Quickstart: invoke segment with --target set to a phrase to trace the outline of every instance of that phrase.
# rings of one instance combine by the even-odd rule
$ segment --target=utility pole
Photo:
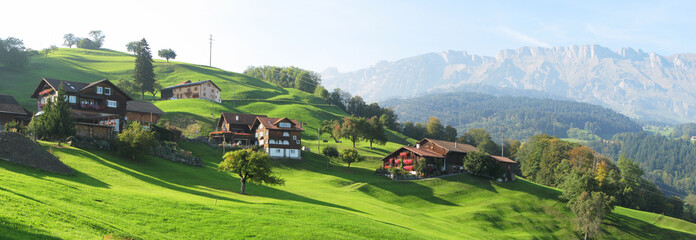
[[[212,34],[210,34],[210,46],[209,61],[209,66],[212,67],[212,40],[213,42]]]
[[[503,123],[502,127],[502,131],[501,148],[501,156],[504,157],[504,146],[505,142],[504,127],[504,123]]]

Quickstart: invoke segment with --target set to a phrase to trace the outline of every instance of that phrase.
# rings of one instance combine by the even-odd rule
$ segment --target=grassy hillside
[[[162,119],[183,128],[192,123],[201,123],[203,131],[213,129],[222,111],[263,114],[273,117],[286,117],[297,119],[306,124],[303,136],[304,145],[317,149],[317,127],[322,120],[335,119],[348,115],[343,111],[310,94],[294,89],[282,87],[240,74],[209,67],[172,61],[168,63],[162,60],[155,60],[154,67],[157,81],[163,86],[169,86],[187,80],[213,80],[221,89],[222,103],[214,103],[209,101],[196,99],[187,99],[164,101],[156,101],[155,104],[167,113]],[[29,110],[36,110],[36,103],[30,96],[42,77],[46,77],[83,82],[90,82],[106,78],[112,80],[130,80],[134,66],[134,58],[131,54],[108,50],[66,49],[62,48],[47,57],[34,57],[25,70],[18,72],[0,70],[0,94],[12,95]],[[396,149],[400,145],[416,142],[394,131],[388,131],[389,144],[370,150],[367,143],[360,143],[359,147],[366,155],[381,156]],[[348,147],[351,143],[345,142],[340,144],[332,143],[340,148]],[[327,140],[329,135],[324,135],[322,139]]]
[[[204,157],[204,168],[187,166],[152,157],[140,162],[133,162],[102,151],[67,148],[54,148],[54,153],[78,172],[75,176],[55,175],[0,161],[0,236],[11,239],[41,238],[50,239],[98,239],[107,234],[142,239],[197,239],[280,238],[347,239],[368,238],[391,239],[428,239],[575,238],[571,223],[571,214],[557,198],[559,191],[522,180],[503,184],[465,175],[421,181],[392,181],[372,174],[377,162],[364,162],[348,168],[334,164],[327,170],[325,158],[310,153],[301,161],[274,161],[275,171],[287,180],[287,186],[272,187],[252,185],[247,188],[249,196],[240,195],[238,178],[227,173],[217,172],[215,168],[221,155],[198,143],[184,143],[184,147]],[[686,239],[696,237],[693,224],[655,214],[618,208],[604,223],[605,237],[609,239]],[[42,143],[47,147],[55,145],[51,143]]]
[[[73,176],[52,174],[0,161],[0,239],[101,239],[105,234],[142,239],[237,239],[241,238],[286,239],[354,239],[367,238],[390,239],[480,239],[521,238],[565,239],[578,237],[572,227],[570,213],[558,199],[559,191],[522,180],[502,184],[466,175],[419,181],[392,181],[374,174],[374,170],[380,163],[373,160],[355,164],[349,169],[335,162],[327,169],[327,159],[314,153],[305,153],[302,161],[273,160],[274,171],[287,180],[286,186],[247,186],[248,196],[238,194],[240,181],[236,176],[216,171],[216,165],[221,161],[221,153],[199,143],[180,143],[187,149],[204,159],[204,166],[200,168],[187,166],[152,157],[138,162],[128,161],[109,152],[71,148],[56,148],[53,143],[41,143],[78,172]],[[184,126],[195,121],[211,129],[222,111],[243,112],[298,119],[306,124],[302,143],[316,152],[316,126],[323,120],[344,117],[344,112],[307,93],[280,87],[238,74],[218,69],[183,63],[155,61],[157,78],[166,86],[186,80],[212,80],[223,89],[222,104],[195,99],[154,102],[167,113],[163,119]],[[88,82],[104,78],[115,79],[129,79],[133,66],[133,57],[126,53],[77,49],[62,49],[47,57],[35,57],[25,72],[0,72],[0,94],[12,94],[29,109],[35,108],[33,100],[28,97],[42,76],[70,80]],[[650,213],[619,208],[603,224],[606,239],[687,239],[696,237],[695,224]],[[358,147],[362,154],[378,157],[414,140],[388,131],[390,142],[370,150],[367,143],[361,142]],[[350,142],[323,143],[345,148],[350,146]]]

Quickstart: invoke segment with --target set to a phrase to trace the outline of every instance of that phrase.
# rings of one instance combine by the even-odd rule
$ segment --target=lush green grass
[[[222,154],[201,144],[181,143],[184,147],[203,157],[205,166],[201,168],[187,166],[152,157],[138,162],[133,162],[103,151],[69,148],[54,148],[55,155],[78,172],[73,176],[56,175],[0,161],[0,237],[12,239],[99,239],[107,234],[145,239],[226,239],[249,238],[353,239],[361,238],[398,239],[491,239],[520,238],[565,239],[578,237],[572,227],[570,213],[558,199],[558,191],[522,180],[502,184],[466,175],[419,181],[392,181],[373,173],[379,162],[373,160],[355,164],[349,169],[335,162],[326,169],[327,159],[314,153],[305,153],[302,161],[274,160],[275,171],[287,180],[287,186],[251,186],[247,189],[250,195],[239,195],[239,179],[231,174],[215,171]],[[156,61],[157,79],[165,86],[186,80],[212,80],[223,89],[222,104],[193,99],[154,102],[167,113],[163,119],[183,125],[197,121],[209,129],[215,124],[221,111],[242,112],[294,118],[306,123],[302,143],[316,152],[317,142],[316,126],[323,120],[344,117],[344,112],[309,94],[292,89],[286,89],[235,73],[191,64]],[[99,79],[129,79],[133,65],[133,57],[126,53],[77,49],[61,49],[51,56],[34,58],[26,72],[0,72],[0,93],[13,95],[30,110],[35,107],[29,96],[42,76],[87,82]],[[611,239],[666,239],[695,238],[694,224],[654,214],[618,208],[604,223],[605,237]],[[388,131],[390,142],[371,150],[366,142],[357,143],[362,155],[378,157],[414,141],[394,132]],[[351,142],[335,143],[331,140],[321,146],[334,145],[340,148],[351,147]],[[322,135],[321,140],[329,140],[328,135]],[[54,143],[41,143],[50,148]]]
[[[557,190],[534,184],[521,179],[511,183],[497,183],[481,178],[464,175],[420,181],[394,181],[372,174],[377,162],[361,162],[349,168],[334,163],[326,170],[326,158],[308,152],[302,161],[274,160],[275,171],[287,180],[286,186],[248,186],[249,196],[237,194],[239,186],[238,177],[214,169],[222,155],[199,143],[181,143],[184,147],[204,157],[204,168],[191,167],[152,157],[139,162],[133,162],[103,151],[69,148],[54,148],[54,153],[78,172],[73,176],[52,174],[0,161],[0,237],[14,239],[38,238],[85,239],[98,239],[107,234],[145,239],[231,239],[253,237],[263,238],[344,239],[368,238],[389,239],[449,239],[554,238],[565,239],[578,237],[571,225],[571,214],[557,198]],[[605,237],[611,239],[686,239],[696,237],[693,224],[666,217],[658,219],[656,214],[623,209],[618,209],[604,224]],[[41,143],[48,147],[54,143]]]

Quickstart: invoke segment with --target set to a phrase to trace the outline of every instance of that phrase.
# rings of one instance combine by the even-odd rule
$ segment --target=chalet
[[[272,158],[292,158],[297,159],[301,158],[301,151],[302,147],[301,136],[304,130],[299,122],[296,120],[285,118],[273,118],[258,116],[251,127],[251,132],[255,133],[256,141],[259,147],[263,148]]]
[[[212,101],[220,103],[221,99],[220,95],[222,90],[214,83],[210,80],[193,82],[189,80],[161,89],[161,99],[165,100],[176,99],[198,98]]]
[[[256,139],[251,129],[257,117],[267,117],[264,115],[260,115],[236,113],[222,112],[218,122],[216,131],[210,133],[210,137],[214,139],[218,142],[228,142],[239,145],[251,145],[256,143]]]
[[[110,138],[114,133],[118,133],[124,126],[124,122],[127,111],[127,105],[128,101],[132,100],[126,93],[122,91],[111,82],[105,79],[90,83],[86,83],[46,78],[42,78],[37,87],[31,96],[37,100],[37,115],[43,114],[43,108],[49,99],[55,100],[59,89],[62,85],[66,95],[64,100],[67,101],[72,109],[72,114],[76,121],[76,135],[100,138]]]
[[[9,95],[0,95],[0,131],[3,131],[5,124],[12,121],[17,121],[23,124],[28,124],[30,121],[33,113],[27,110],[20,105],[18,103],[15,98]]]
[[[472,145],[431,139],[425,138],[417,143],[414,148],[405,146],[400,148],[383,158],[383,169],[387,169],[399,167],[406,171],[416,174],[414,168],[417,161],[425,160],[426,168],[423,174],[428,176],[455,173],[466,171],[463,166],[464,159],[468,153],[478,151],[478,149]],[[514,170],[517,163],[511,159],[499,156],[491,156],[492,159],[500,164],[505,172],[505,180],[514,180]]]
[[[132,100],[127,102],[125,120],[128,121],[135,121],[139,122],[143,124],[156,124],[161,116],[161,115],[165,114],[163,111],[150,102],[145,102]]]

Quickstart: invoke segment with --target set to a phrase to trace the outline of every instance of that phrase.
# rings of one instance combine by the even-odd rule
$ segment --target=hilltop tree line
[[[279,85],[286,88],[293,88],[310,93],[314,93],[316,89],[321,83],[321,78],[319,73],[302,69],[295,67],[286,67],[264,66],[259,67],[249,66],[244,72],[244,74],[261,80]]]
[[[451,125],[460,130],[474,128],[482,128],[495,136],[504,134],[506,138],[522,140],[537,134],[546,134],[561,137],[568,137],[570,129],[570,134],[580,134],[592,139],[592,135],[608,138],[617,133],[628,132],[638,132],[642,130],[641,126],[631,120],[627,117],[612,110],[591,104],[557,100],[531,98],[527,97],[499,97],[477,93],[460,92],[428,95],[409,99],[395,99],[382,102],[382,105],[392,107],[404,121],[418,122],[431,116],[437,116],[444,124]]]
[[[675,139],[660,135],[649,135],[644,132],[639,133],[630,133],[618,134],[609,142],[594,141],[588,145],[599,152],[608,156],[613,157],[624,154],[628,157],[636,160],[646,172],[646,178],[658,184],[662,184],[673,187],[680,191],[690,194],[696,194],[696,146],[689,139],[677,138]]]
[[[90,49],[100,49],[103,45],[105,38],[105,36],[101,30],[94,30],[89,32],[89,38],[84,38],[78,37],[71,33],[65,34],[63,38],[64,40],[63,45],[72,48],[73,45],[79,48]]]
[[[374,142],[375,143],[383,145],[388,141],[384,130],[384,126],[378,117],[374,116],[370,118],[351,116],[352,117],[347,117],[342,120],[327,120],[323,121],[320,127],[321,133],[326,133],[336,142],[340,139],[346,139],[352,142],[353,148],[357,147],[355,143],[361,140],[369,141],[371,150]]]
[[[583,203],[579,202],[599,197],[602,204],[610,203],[610,206],[603,207],[601,211],[607,211],[611,209],[611,205],[617,205],[629,208],[658,213],[689,220],[694,219],[693,210],[690,205],[685,205],[683,201],[677,197],[666,197],[656,185],[644,178],[644,173],[638,164],[625,155],[618,156],[618,163],[596,152],[588,147],[575,143],[568,142],[546,135],[537,135],[528,139],[526,143],[517,151],[516,158],[520,163],[520,171],[521,175],[534,182],[548,186],[557,187],[563,190],[562,198],[567,200],[571,209],[580,208]]]

